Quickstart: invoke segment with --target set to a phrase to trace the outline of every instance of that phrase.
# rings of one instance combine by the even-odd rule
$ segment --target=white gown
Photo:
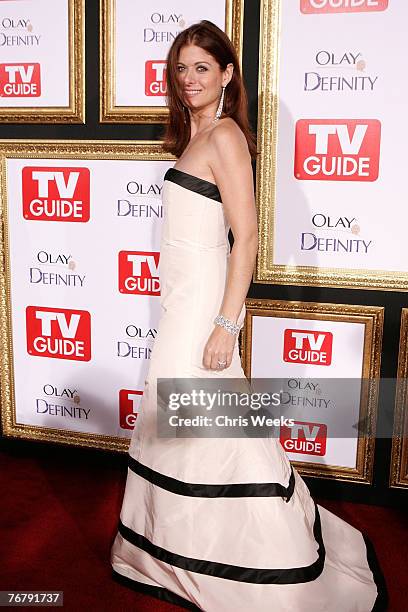
[[[161,314],[140,411],[129,447],[129,466],[118,531],[111,552],[114,578],[126,585],[190,609],[212,612],[304,612],[367,612],[380,609],[377,585],[368,561],[366,544],[361,532],[314,502],[304,481],[292,467],[278,438],[159,438],[156,433],[156,378],[217,377],[245,378],[236,342],[231,367],[220,371],[206,370],[202,363],[203,349],[214,327],[213,320],[219,311],[223,297],[230,251],[228,236],[229,227],[224,213],[219,190],[214,184],[172,167],[165,174],[162,194],[164,218],[159,269],[161,281]],[[237,322],[242,323],[245,317],[245,304]]]

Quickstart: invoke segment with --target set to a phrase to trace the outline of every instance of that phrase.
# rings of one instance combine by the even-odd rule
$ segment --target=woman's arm
[[[219,313],[236,323],[242,309],[251,281],[258,248],[258,231],[251,162],[246,139],[239,127],[231,120],[215,128],[211,133],[209,139],[209,152],[210,166],[221,194],[224,211],[234,237],[234,243],[230,254],[226,285],[223,299]],[[216,325],[204,349],[203,363],[206,368],[217,369],[217,361],[227,361],[226,368],[230,365],[236,338],[222,327]]]

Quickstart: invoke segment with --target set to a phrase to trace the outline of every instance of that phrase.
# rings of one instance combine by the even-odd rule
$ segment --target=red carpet
[[[126,456],[82,449],[67,449],[50,445],[7,440],[0,443],[2,505],[0,511],[2,533],[0,559],[1,567],[0,590],[59,590],[64,592],[64,610],[145,611],[168,612],[182,609],[156,599],[132,591],[112,581],[109,559],[110,546],[115,535],[126,475]],[[406,592],[407,586],[408,530],[405,512],[389,508],[316,499],[317,501],[366,533],[373,543],[387,582],[390,601],[389,612],[400,612],[407,609]]]

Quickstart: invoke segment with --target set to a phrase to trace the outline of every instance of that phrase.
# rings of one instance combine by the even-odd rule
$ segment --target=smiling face
[[[213,56],[200,47],[193,45],[187,45],[181,48],[176,68],[178,81],[180,85],[184,104],[192,110],[197,110],[218,105],[222,86],[228,83],[227,70],[222,72],[219,65]]]

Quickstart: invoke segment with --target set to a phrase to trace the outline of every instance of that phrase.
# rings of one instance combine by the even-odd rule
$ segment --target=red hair
[[[189,114],[185,112],[180,85],[176,75],[180,50],[183,46],[192,44],[200,47],[213,56],[223,72],[229,63],[233,64],[234,68],[232,77],[225,89],[223,115],[234,119],[246,137],[251,158],[256,158],[257,152],[255,136],[250,127],[248,117],[248,104],[246,92],[242,80],[238,57],[234,47],[226,34],[214,24],[207,20],[202,20],[179,33],[171,45],[166,59],[167,65],[167,72],[166,83],[167,89],[166,102],[169,109],[169,119],[165,129],[163,149],[180,158],[190,139],[191,128]]]

